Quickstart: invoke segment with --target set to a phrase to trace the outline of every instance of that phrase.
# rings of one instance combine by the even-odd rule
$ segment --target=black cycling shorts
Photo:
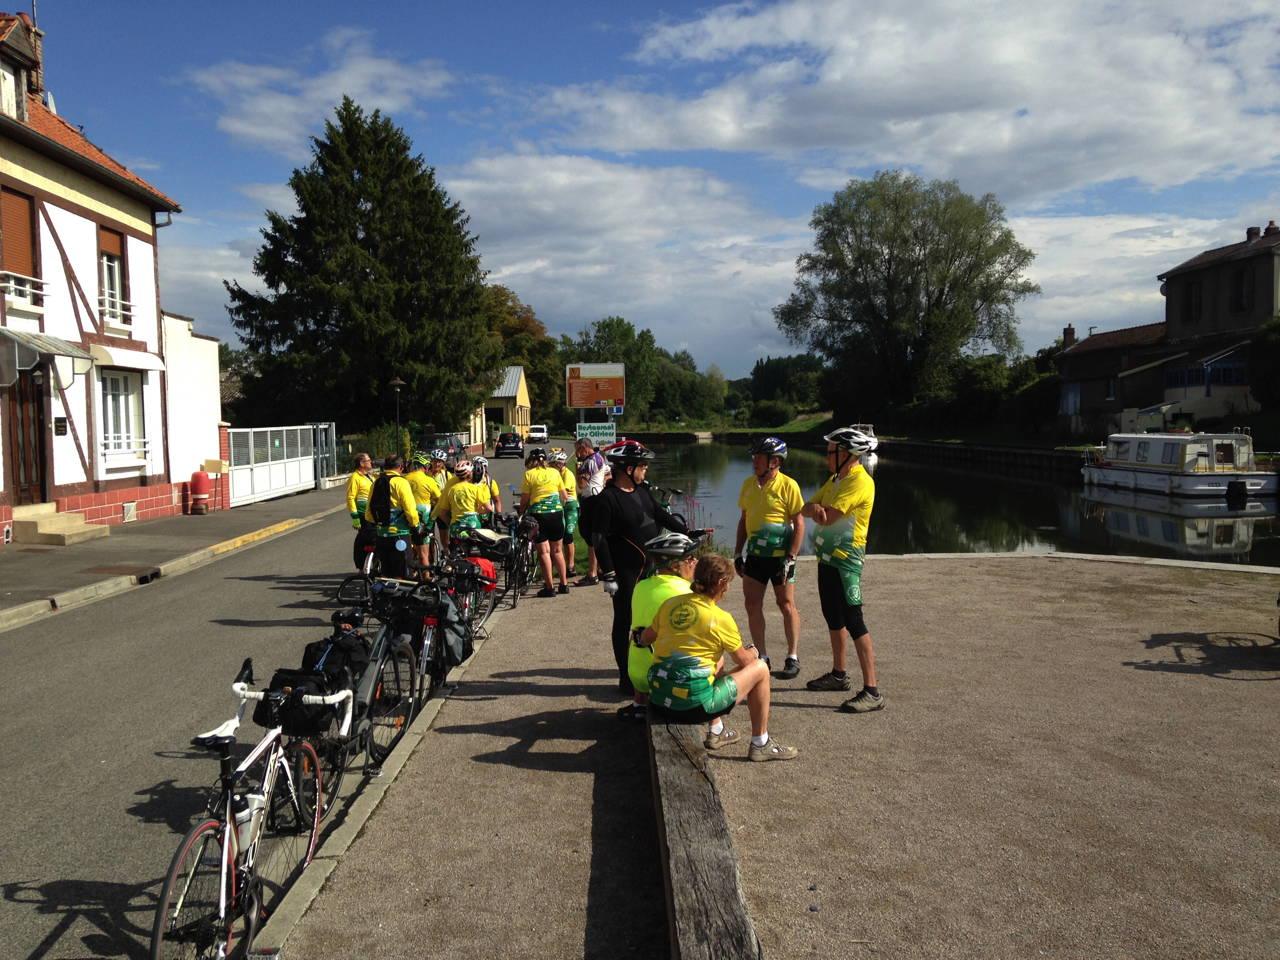
[[[560,541],[564,539],[564,519],[562,511],[543,513],[532,513],[538,523],[538,531],[532,540],[536,543]]]
[[[763,557],[747,555],[744,560],[744,576],[761,583],[770,583],[776,587],[784,585],[783,572],[785,557]],[[795,583],[794,578],[789,582]]]
[[[869,632],[863,618],[863,608],[861,604],[855,605],[846,602],[844,585],[838,570],[833,565],[818,563],[818,589],[822,612],[828,628],[831,632],[847,628],[851,639],[855,639]]]
[[[592,541],[592,537],[590,521],[592,513],[592,507],[595,500],[594,496],[579,497],[579,509],[578,532],[586,543],[590,545]]]
[[[715,712],[709,712],[701,705],[692,708],[680,710],[669,710],[651,702],[649,708],[655,720],[666,723],[693,724],[712,723],[716,718],[728,715],[737,703],[731,703],[726,707]]]

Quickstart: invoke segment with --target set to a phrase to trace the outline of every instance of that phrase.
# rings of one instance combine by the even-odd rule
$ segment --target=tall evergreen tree
[[[245,384],[246,407],[259,422],[337,420],[341,429],[358,429],[391,419],[394,401],[389,384],[395,377],[407,383],[400,395],[402,420],[430,421],[441,429],[461,427],[492,390],[500,373],[500,341],[485,322],[483,273],[466,212],[448,196],[404,132],[378,111],[368,115],[346,96],[319,138],[312,139],[312,161],[289,177],[298,212],[290,217],[271,210],[253,269],[270,293],[259,294],[227,282],[232,320],[254,362],[257,375]]]

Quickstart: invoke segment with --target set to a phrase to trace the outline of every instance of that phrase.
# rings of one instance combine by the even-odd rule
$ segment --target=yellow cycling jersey
[[[349,478],[346,488],[346,499],[348,512],[353,519],[361,518],[367,506],[370,492],[372,488],[374,477],[355,470]]]
[[[390,479],[390,522],[385,525],[379,525],[378,534],[382,536],[393,536],[408,533],[420,524],[420,514],[409,483],[398,471],[383,471]],[[367,521],[376,522],[372,512],[372,504],[366,508],[364,516]]]
[[[450,521],[456,521],[466,515],[479,513],[481,505],[488,505],[490,501],[490,491],[488,485],[459,481],[448,488],[442,495],[437,515],[442,517],[447,514]]]
[[[840,530],[832,530],[836,537],[826,537],[834,541],[833,555],[838,559],[845,559],[845,548],[849,546],[865,549],[870,518],[875,496],[875,487],[873,479],[860,463],[854,465],[844,478],[830,477],[813,498],[812,502],[840,511],[845,517],[834,526]],[[824,533],[820,525],[814,537]]]
[[[652,647],[655,665],[671,657],[695,658],[703,668],[714,671],[721,656],[732,653],[742,646],[741,636],[733,616],[703,595],[690,593],[672,597],[664,602],[657,612],[652,625],[658,636]]]
[[[562,466],[557,469],[562,478],[567,499],[576,499],[576,475],[565,466]]]
[[[420,509],[430,510],[438,500],[441,494],[441,490],[435,479],[422,470],[416,470],[406,475],[406,476]]]
[[[521,492],[526,498],[525,503],[527,509],[534,513],[559,512],[562,508],[564,489],[564,480],[559,470],[547,466],[531,468],[525,471]]]
[[[762,529],[767,524],[789,524],[803,507],[804,501],[799,484],[792,478],[780,472],[762,486],[754,475],[747,477],[742,485],[738,500],[739,507],[745,514],[745,521],[748,534]]]

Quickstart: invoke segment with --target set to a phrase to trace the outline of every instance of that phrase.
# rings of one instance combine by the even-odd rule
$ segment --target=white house
[[[0,14],[0,438],[0,525],[9,539],[68,542],[39,532],[83,528],[84,521],[102,525],[181,512],[186,482],[198,461],[218,456],[217,345],[194,338],[185,319],[162,320],[157,283],[157,233],[180,205],[92,144],[77,127],[58,116],[44,88],[41,33],[26,15]],[[169,444],[169,424],[182,422],[182,443]]]

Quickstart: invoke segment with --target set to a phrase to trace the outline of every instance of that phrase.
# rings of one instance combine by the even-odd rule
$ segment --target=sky
[[[1080,334],[1163,320],[1158,274],[1204,249],[1244,239],[1245,228],[1280,216],[1280,5],[1249,0],[1217,5],[1180,0],[1068,3],[798,0],[733,3],[218,3],[129,2],[105,17],[101,2],[38,0],[39,25],[45,30],[46,80],[60,112],[102,148],[181,203],[183,210],[159,236],[162,303],[170,311],[195,316],[200,331],[233,341],[222,280],[249,285],[265,209],[292,210],[287,176],[309,158],[309,143],[344,93],[402,125],[452,198],[466,208],[489,279],[514,289],[554,334],[575,333],[602,316],[619,315],[732,377],[744,376],[758,357],[800,352],[778,332],[771,310],[791,293],[797,256],[810,247],[812,212],[852,179],[899,167],[1001,199],[1016,237],[1038,255],[1030,273],[1043,292],[1020,306],[1018,327],[1027,352],[1050,344],[1070,322]]]

